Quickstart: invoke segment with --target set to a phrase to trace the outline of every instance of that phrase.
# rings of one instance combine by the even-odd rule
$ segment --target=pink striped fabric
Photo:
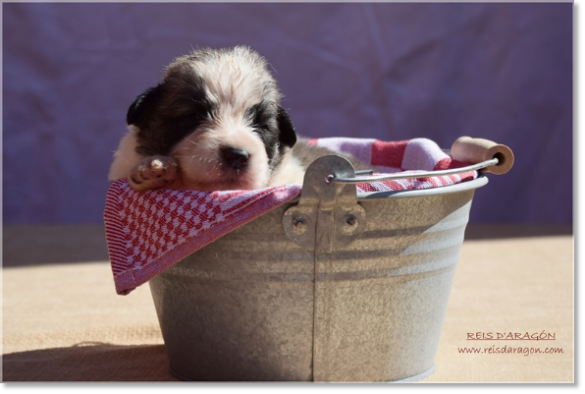
[[[244,190],[207,192],[160,189],[143,192],[134,192],[125,179],[113,182],[107,194],[104,216],[109,253],[117,294],[125,295],[153,277],[209,243],[299,195],[302,189],[301,185],[294,184],[249,191]],[[335,138],[311,139],[311,143],[339,151],[349,153],[364,162],[370,163],[383,173],[427,171],[461,167],[468,164],[453,160],[432,141],[422,138],[393,142],[386,142],[370,139]],[[448,176],[405,179],[359,184],[357,190],[364,192],[411,190],[446,186],[475,179],[478,172],[471,172]]]

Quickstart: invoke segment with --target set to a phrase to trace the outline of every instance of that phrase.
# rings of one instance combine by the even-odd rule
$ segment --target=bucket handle
[[[426,171],[389,174],[366,177],[342,178],[338,178],[333,174],[329,174],[326,178],[326,182],[331,183],[351,184],[366,183],[397,179],[401,179],[424,178],[428,177],[450,175],[473,171],[485,168],[489,166],[498,164],[498,158],[494,158],[492,159],[468,166],[452,169],[432,171]],[[372,174],[374,170],[368,170],[364,171],[357,171],[355,175],[362,174]]]
[[[451,155],[453,159],[473,163],[472,165],[451,169],[433,171],[405,172],[365,177],[342,178],[331,174],[327,176],[325,182],[330,183],[350,184],[367,183],[397,179],[409,179],[458,174],[483,169],[487,172],[493,173],[499,175],[506,173],[512,168],[514,161],[514,155],[511,149],[505,145],[499,144],[489,140],[478,138],[473,138],[464,136],[459,138],[454,142],[450,151],[446,150],[445,152]],[[359,171],[355,175],[373,174],[373,170]]]

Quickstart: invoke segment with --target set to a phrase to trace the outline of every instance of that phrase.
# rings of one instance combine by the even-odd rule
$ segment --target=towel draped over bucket
[[[240,190],[208,192],[158,189],[141,192],[134,191],[126,180],[116,180],[107,192],[104,216],[107,241],[116,290],[118,294],[125,295],[161,272],[213,241],[299,195],[303,187],[297,183],[255,190]],[[451,159],[434,141],[423,138],[392,142],[370,139],[344,138],[311,139],[311,143],[344,153],[348,153],[365,163],[370,163],[380,173],[428,171],[462,167],[469,164]],[[432,188],[452,185],[477,178],[477,171],[472,171],[453,175],[395,180],[358,184],[357,192],[395,191]]]

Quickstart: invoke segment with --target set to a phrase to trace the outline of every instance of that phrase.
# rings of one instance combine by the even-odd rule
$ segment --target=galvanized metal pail
[[[436,189],[356,194],[356,185],[325,182],[326,176],[354,177],[354,169],[346,159],[333,155],[318,159],[307,170],[300,198],[280,206],[194,253],[149,281],[169,360],[171,373],[183,380],[214,381],[339,381],[364,382],[418,380],[432,373],[455,270],[475,189],[488,183],[483,175],[472,181]]]

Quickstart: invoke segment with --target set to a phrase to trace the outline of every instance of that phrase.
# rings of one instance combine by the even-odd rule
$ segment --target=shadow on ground
[[[71,347],[37,350],[7,354],[3,354],[3,382],[133,382],[156,381],[178,381],[168,371],[168,359],[164,345],[147,345],[123,346],[97,342],[81,343]]]

